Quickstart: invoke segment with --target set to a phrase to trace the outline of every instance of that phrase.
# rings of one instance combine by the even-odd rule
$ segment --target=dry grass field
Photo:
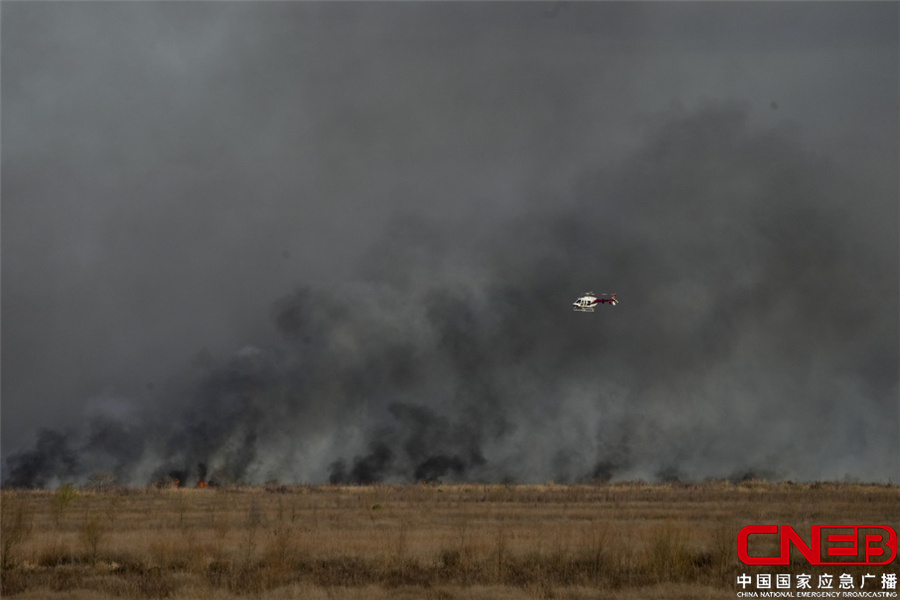
[[[198,488],[28,491],[2,491],[2,596],[25,599],[188,598],[334,599],[575,598],[735,598],[735,576],[747,568],[737,562],[735,535],[743,525],[788,523],[798,529],[825,523],[890,524],[896,528],[900,507],[898,487],[845,484],[740,483],[713,482],[700,484],[497,485],[271,486],[260,488]]]

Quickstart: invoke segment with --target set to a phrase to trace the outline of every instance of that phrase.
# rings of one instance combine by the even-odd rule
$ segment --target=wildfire
[[[202,479],[198,481],[197,487],[199,488],[203,488],[208,486],[208,484]]]

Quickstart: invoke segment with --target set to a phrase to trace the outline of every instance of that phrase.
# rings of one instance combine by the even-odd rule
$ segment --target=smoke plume
[[[555,199],[538,198],[502,224],[438,223],[415,217],[397,217],[360,266],[358,278],[334,289],[305,285],[272,304],[271,321],[281,337],[269,347],[248,346],[224,362],[206,358],[193,382],[171,386],[165,409],[122,399],[90,416],[85,430],[40,432],[33,448],[8,456],[4,484],[40,487],[83,478],[103,468],[125,483],[146,484],[172,473],[217,482],[405,482],[422,480],[560,482],[640,478],[658,480],[759,476],[792,479],[850,478],[882,481],[898,477],[898,265],[896,229],[888,238],[873,235],[875,216],[859,208],[858,183],[832,162],[802,149],[792,129],[755,130],[742,107],[719,106],[688,114],[675,111],[653,130],[634,153],[587,174]],[[586,291],[618,292],[619,306],[600,306],[594,314],[571,312],[571,301]]]

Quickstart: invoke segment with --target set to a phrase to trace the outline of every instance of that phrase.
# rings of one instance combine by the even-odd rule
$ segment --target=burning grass
[[[894,524],[899,497],[897,486],[702,483],[698,485],[627,483],[565,486],[441,485],[232,488],[126,489],[43,491],[2,491],[2,595],[25,598],[64,597],[192,598],[235,597],[286,598],[521,598],[734,597],[734,580],[739,570],[734,543],[739,528],[750,523],[789,523],[797,527],[826,522]]]

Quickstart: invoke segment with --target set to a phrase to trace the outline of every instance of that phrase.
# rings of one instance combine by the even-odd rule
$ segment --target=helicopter
[[[594,312],[595,307],[600,304],[608,303],[614,307],[618,302],[617,297],[617,293],[613,293],[609,298],[607,293],[599,294],[599,295],[593,292],[587,292],[585,295],[577,299],[573,304],[573,310],[580,312]]]

